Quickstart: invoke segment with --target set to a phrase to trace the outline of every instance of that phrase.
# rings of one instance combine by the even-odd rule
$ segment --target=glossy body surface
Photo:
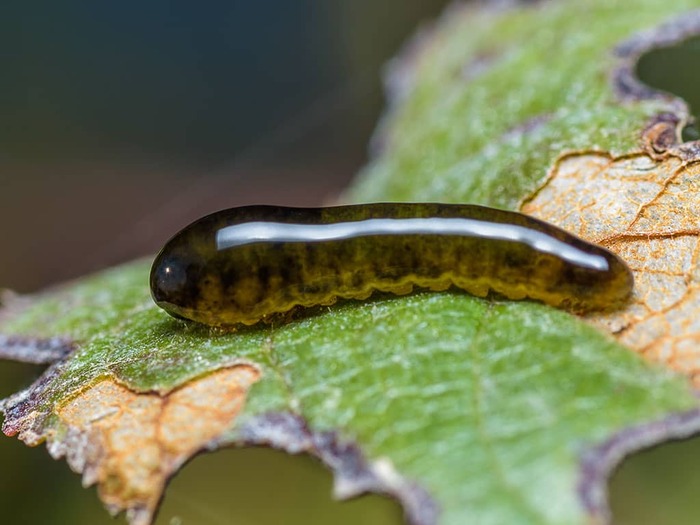
[[[575,237],[558,228],[522,214],[478,206],[429,203],[380,203],[322,208],[289,208],[273,206],[252,206],[229,209],[206,216],[183,229],[166,244],[154,261],[150,279],[152,296],[157,304],[174,316],[214,326],[248,325],[295,308],[332,304],[338,299],[366,299],[375,291],[407,294],[417,287],[437,291],[454,286],[482,298],[492,291],[511,299],[530,298],[577,311],[612,308],[620,305],[632,292],[633,278],[625,263],[611,252]]]

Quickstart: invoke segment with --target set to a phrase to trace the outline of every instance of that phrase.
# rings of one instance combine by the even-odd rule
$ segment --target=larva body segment
[[[617,256],[602,248],[579,239],[558,228],[522,214],[478,206],[429,203],[380,203],[322,208],[291,208],[271,206],[252,206],[229,209],[206,216],[183,229],[168,242],[154,261],[150,281],[154,301],[172,315],[213,326],[248,325],[299,306],[331,305],[337,298],[365,299],[375,290],[405,295],[415,287],[441,291],[453,286],[482,297],[492,291],[512,299],[530,298],[578,311],[616,307],[630,295],[633,284],[631,272]]]

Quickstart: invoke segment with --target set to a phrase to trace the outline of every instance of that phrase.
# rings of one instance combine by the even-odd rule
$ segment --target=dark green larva
[[[611,252],[575,237],[554,226],[522,214],[478,206],[429,203],[380,203],[322,208],[292,208],[272,206],[252,206],[229,209],[206,216],[183,229],[166,244],[154,261],[150,278],[151,292],[156,303],[172,315],[214,326],[249,325],[297,307],[333,304],[338,298],[365,299],[375,290],[405,295],[417,287],[438,291],[454,286],[481,297],[492,291],[511,299],[530,298],[576,311],[616,308],[629,297],[633,286],[632,274],[623,261]]]

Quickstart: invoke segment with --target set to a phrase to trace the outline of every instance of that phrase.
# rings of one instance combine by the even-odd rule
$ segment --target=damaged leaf
[[[394,496],[403,505],[409,524],[462,523],[475,515],[485,522],[577,523],[585,519],[577,498],[577,465],[585,443],[594,443],[631,424],[658,418],[669,411],[692,409],[696,403],[686,383],[651,367],[569,314],[536,304],[485,301],[462,294],[417,294],[407,298],[381,298],[362,303],[347,303],[277,328],[264,326],[228,335],[176,321],[153,305],[145,285],[148,265],[138,263],[97,276],[69,289],[7,312],[2,329],[14,333],[59,333],[65,338],[85,324],[92,325],[69,358],[52,366],[34,386],[5,402],[4,431],[33,444],[46,440],[53,455],[66,457],[87,483],[98,483],[100,494],[112,511],[125,509],[133,524],[149,523],[164,483],[183,461],[198,450],[233,445],[270,445],[293,453],[306,452],[318,457],[335,472],[335,495],[348,498],[370,490]],[[60,304],[70,304],[72,312],[51,323]],[[118,322],[98,312],[114,308],[122,312]],[[555,492],[559,505],[546,504]]]
[[[691,377],[696,386],[700,386],[700,327],[697,314],[700,310],[698,259],[700,245],[699,192],[694,180],[700,170],[695,164],[671,155],[658,163],[646,155],[639,155],[614,158],[594,152],[570,155],[560,160],[542,190],[522,208],[526,212],[558,224],[568,230],[606,246],[623,257],[635,272],[635,290],[633,299],[625,309],[610,315],[594,315],[589,318],[595,324],[611,331],[624,344],[652,360],[660,362]],[[596,190],[583,198],[576,187],[585,182]]]
[[[57,428],[66,433],[49,439],[49,451],[55,459],[65,456],[73,470],[82,472],[85,485],[97,484],[100,497],[107,507],[114,512],[127,508],[135,520],[140,516],[150,516],[154,513],[168,479],[190,458],[223,432],[242,409],[249,387],[259,379],[259,371],[247,364],[221,369],[191,381],[164,396],[153,393],[134,392],[111,378],[105,378],[89,386],[56,410]]]
[[[689,118],[684,102],[640,85],[633,76],[634,59],[646,49],[700,33],[700,13],[681,13],[694,3],[637,1],[618,11],[604,1],[569,1],[510,6],[455,6],[396,63],[389,81],[393,105],[374,143],[379,153],[347,198],[355,200],[435,200],[479,203],[526,210],[606,245],[629,259],[639,281],[635,299],[623,313],[583,320],[535,303],[480,299],[457,293],[420,293],[401,298],[383,296],[314,310],[283,326],[260,325],[229,334],[171,319],[151,302],[147,285],[148,261],[138,261],[40,296],[2,298],[0,354],[12,359],[53,363],[33,385],[3,402],[3,431],[33,445],[46,442],[52,455],[65,457],[87,484],[97,483],[102,498],[112,512],[124,510],[133,525],[150,524],[167,480],[193,453],[224,447],[262,445],[315,456],[335,473],[335,495],[345,499],[371,490],[398,499],[409,523],[418,525],[478,523],[571,524],[608,521],[605,484],[610,471],[628,453],[669,439],[688,436],[700,429],[700,412],[689,380],[642,359],[624,345],[655,355],[678,352],[673,359],[656,358],[692,376],[695,255],[693,146],[678,144],[678,131]]]

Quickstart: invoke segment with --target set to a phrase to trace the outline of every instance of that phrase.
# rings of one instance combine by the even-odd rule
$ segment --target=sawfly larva
[[[206,216],[183,229],[166,244],[153,263],[150,279],[151,291],[155,302],[173,316],[215,326],[251,325],[271,316],[298,308],[332,304],[338,299],[366,299],[375,291],[407,294],[416,287],[440,292],[454,286],[482,298],[491,291],[511,299],[530,298],[578,312],[619,306],[631,293],[634,278],[621,258],[545,222],[517,213],[473,205],[426,203],[379,203],[323,208],[293,208],[273,206],[248,206],[225,210]]]

